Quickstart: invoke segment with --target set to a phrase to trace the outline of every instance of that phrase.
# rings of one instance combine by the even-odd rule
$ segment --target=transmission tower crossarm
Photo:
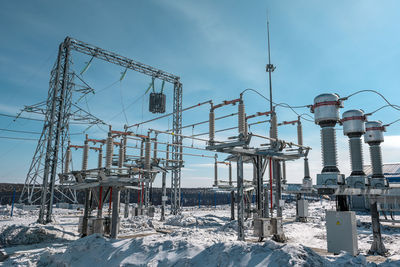
[[[136,61],[106,50],[89,44],[67,36],[66,41],[69,42],[70,48],[84,54],[121,66],[125,68],[134,70],[161,80],[171,83],[179,82],[180,77],[169,73],[140,62]]]

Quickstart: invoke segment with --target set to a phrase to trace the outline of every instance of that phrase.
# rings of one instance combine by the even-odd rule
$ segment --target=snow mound
[[[60,241],[73,240],[77,238],[74,233],[67,232],[60,228],[52,226],[32,225],[34,226],[18,225],[6,225],[0,229],[0,245],[6,247],[6,246],[25,245],[47,242]]]
[[[121,240],[111,240],[98,235],[92,235],[73,242],[69,246],[64,253],[52,254],[48,252],[42,255],[39,262],[39,266],[85,266],[96,265],[96,267],[107,266],[207,266],[329,266],[376,266],[367,263],[364,256],[355,257],[345,254],[330,260],[319,255],[310,249],[300,245],[280,244],[270,241],[263,243],[249,243],[236,241],[227,243],[220,242],[204,246],[183,240],[167,240],[156,242],[149,242],[146,238]]]
[[[130,231],[145,231],[150,230],[154,228],[153,221],[153,220],[148,218],[144,216],[138,216],[136,217],[124,220],[122,220],[120,224],[121,226],[121,231],[124,232],[125,230]]]
[[[191,215],[183,214],[179,214],[181,215],[176,215],[169,218],[166,220],[165,225],[177,226],[182,227],[205,227],[203,228],[212,227],[220,227],[224,225],[225,225],[227,219],[223,217],[219,217],[215,215],[211,214],[203,215],[205,216],[198,217]]]

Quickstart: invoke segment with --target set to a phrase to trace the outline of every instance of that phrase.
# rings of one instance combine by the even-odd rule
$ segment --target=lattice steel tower
[[[63,168],[65,153],[69,136],[69,127],[70,121],[77,121],[87,124],[105,124],[104,122],[72,103],[72,96],[73,92],[85,94],[94,90],[86,84],[81,88],[77,88],[73,81],[75,77],[81,78],[70,71],[72,63],[71,56],[72,50],[120,66],[170,83],[174,85],[173,118],[173,129],[175,133],[181,134],[182,116],[182,85],[179,77],[117,54],[72,38],[66,37],[59,47],[57,60],[51,72],[47,100],[35,105],[25,107],[23,111],[41,114],[45,116],[43,129],[29,169],[19,201],[25,203],[41,205],[38,222],[46,223],[51,221],[53,198],[61,195],[73,202],[77,202],[75,191],[64,189],[60,185],[56,185],[58,178],[58,174]],[[177,162],[172,174],[173,185],[172,210],[180,210],[180,192],[181,164]],[[175,135],[171,143],[182,144],[182,138]],[[174,160],[179,160],[179,154],[174,154]],[[177,146],[173,146],[177,151]]]

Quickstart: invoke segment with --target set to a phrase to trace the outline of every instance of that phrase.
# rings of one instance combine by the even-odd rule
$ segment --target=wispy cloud
[[[11,115],[15,115],[20,111],[20,107],[12,105],[2,104],[0,102],[0,112],[7,113]]]

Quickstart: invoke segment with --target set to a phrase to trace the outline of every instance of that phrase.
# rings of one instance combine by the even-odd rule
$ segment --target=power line
[[[400,122],[400,119],[398,119],[390,123],[383,125],[385,126],[389,126],[393,124],[398,122],[399,120]]]
[[[129,128],[142,125],[143,124],[151,122],[155,120],[156,120],[170,116],[179,112],[172,112],[152,119],[138,123],[128,126],[126,127]],[[180,112],[186,111],[193,108],[198,107],[205,104],[209,103],[213,103],[211,102],[213,101],[209,100],[204,102],[182,109]]]
[[[306,108],[310,106],[311,105],[296,106],[292,106],[286,103],[279,103],[271,102],[276,105],[275,106],[275,107],[279,106],[291,109],[297,116],[301,117],[305,120],[311,122],[315,122],[312,120],[307,119],[303,116],[304,114],[301,115],[293,109],[298,108]],[[256,90],[251,88],[247,88],[241,92],[241,95],[245,93],[246,91],[250,91],[254,92],[269,102],[270,100],[262,94]]]
[[[14,132],[17,133],[34,134],[43,134],[40,132],[35,132],[27,131],[15,130],[0,128],[0,131]],[[84,134],[84,132],[81,132],[77,133],[70,133],[70,135],[79,135]]]
[[[42,134],[39,132],[32,132],[28,131],[12,130],[8,129],[0,128],[0,131],[5,131],[19,133],[34,134]]]
[[[0,117],[1,116],[7,117],[14,118],[14,121],[18,119],[22,119],[35,121],[39,121],[43,122],[44,120],[42,119],[38,119],[25,117],[10,115],[8,114],[0,113]],[[86,125],[89,123],[77,122],[71,122],[68,124],[81,125]]]
[[[340,98],[340,100],[346,100],[351,97],[360,93],[367,92],[371,92],[376,94],[382,98],[389,106],[395,109],[400,111],[400,106],[393,104],[390,103],[385,97],[384,95],[375,90],[367,89],[365,90],[360,90],[353,93],[345,97]]]
[[[4,136],[0,136],[1,140],[2,139],[19,140],[32,141],[38,141],[38,139],[28,138],[11,137]]]
[[[13,118],[16,120],[17,119],[23,119],[37,121],[43,121],[45,120],[32,118],[17,116],[19,117],[12,115],[0,113],[0,116],[8,117]]]
[[[380,110],[381,110],[387,107],[390,107],[390,105],[385,105],[371,112],[364,114],[367,116],[371,115],[379,111]]]

